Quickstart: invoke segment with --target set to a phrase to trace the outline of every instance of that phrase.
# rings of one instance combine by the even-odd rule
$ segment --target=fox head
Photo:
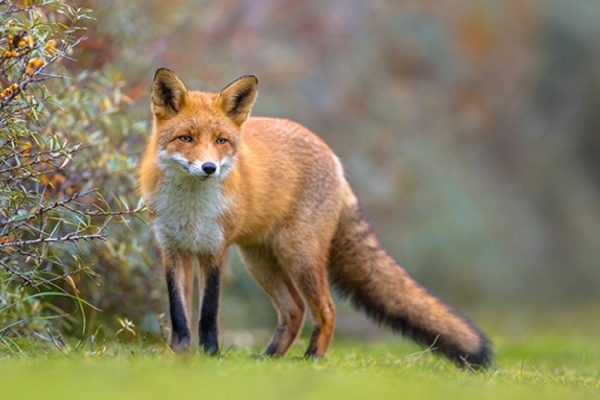
[[[223,179],[233,166],[239,146],[239,136],[241,125],[248,117],[257,94],[258,80],[255,75],[245,75],[233,82],[219,93],[211,93],[188,91],[178,77],[170,70],[162,68],[156,72],[152,87],[152,111],[154,115],[154,125],[153,140],[157,152],[159,168],[165,172],[177,173],[197,177],[203,180],[214,178]]]

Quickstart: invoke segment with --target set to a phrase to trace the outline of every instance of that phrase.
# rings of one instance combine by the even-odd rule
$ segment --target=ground
[[[535,399],[600,398],[600,343],[592,337],[566,334],[537,334],[518,339],[493,335],[496,345],[496,364],[488,371],[475,373],[459,369],[442,359],[403,341],[386,341],[370,343],[341,339],[335,341],[325,360],[315,362],[302,360],[302,340],[284,359],[266,360],[253,356],[259,348],[227,348],[220,357],[210,357],[194,352],[184,356],[172,354],[163,343],[104,344],[85,342],[76,350],[72,344],[68,353],[52,348],[41,349],[30,345],[20,345],[21,350],[0,348],[0,381],[2,398],[11,399],[186,399],[190,398],[233,399],[381,399],[386,398]]]

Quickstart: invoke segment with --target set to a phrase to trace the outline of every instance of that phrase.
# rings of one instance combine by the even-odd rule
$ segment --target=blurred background
[[[594,0],[484,0],[480,1],[378,0],[224,0],[219,2],[194,0],[90,0],[77,2],[94,10],[97,21],[88,23],[88,40],[79,46],[73,68],[103,70],[120,78],[125,119],[138,128],[124,137],[114,136],[113,146],[132,160],[126,172],[132,174],[145,146],[150,119],[149,90],[155,69],[165,66],[175,71],[189,88],[216,92],[243,74],[252,73],[260,78],[260,93],[252,114],[297,120],[322,137],[341,158],[350,181],[375,231],[389,253],[423,285],[480,322],[484,329],[519,330],[541,315],[551,324],[563,318],[569,326],[573,315],[598,316],[600,301],[600,33],[600,3]],[[98,247],[93,255],[99,283],[90,292],[91,301],[105,311],[100,318],[114,322],[114,315],[131,319],[140,328],[155,331],[168,320],[163,278],[147,226],[133,224],[134,231],[114,231],[117,244],[110,252]],[[270,332],[277,319],[268,299],[247,275],[233,252],[227,274],[221,318],[223,329],[253,338],[253,332]],[[376,335],[377,330],[341,302],[338,334]],[[133,179],[129,185],[113,188],[136,202]],[[113,141],[112,132],[103,135]]]

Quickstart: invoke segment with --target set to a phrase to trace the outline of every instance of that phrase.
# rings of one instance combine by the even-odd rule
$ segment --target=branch
[[[83,240],[86,241],[98,239],[103,241],[106,237],[106,235],[102,233],[103,229],[99,229],[97,233],[94,234],[82,235],[72,232],[65,235],[61,237],[54,237],[42,238],[20,241],[7,242],[0,244],[0,249],[22,246],[27,246],[39,244],[44,243],[60,243],[75,242]],[[105,226],[101,227],[105,229]]]
[[[3,14],[8,15],[23,12],[30,10],[34,7],[34,5],[30,6],[23,7],[19,7],[11,3],[6,0],[0,0],[0,5],[7,5],[7,9],[3,10]]]
[[[29,83],[36,82],[36,78],[41,74],[43,70],[53,63],[58,59],[62,57],[66,57],[67,52],[81,43],[87,39],[87,37],[80,37],[74,42],[66,46],[58,52],[30,75],[18,84],[19,89],[14,91],[8,96],[0,102],[0,112],[7,106],[10,101],[20,93],[27,87]],[[5,119],[0,120],[0,125],[4,125]]]
[[[66,209],[74,213],[84,216],[92,217],[99,216],[106,216],[108,217],[130,215],[139,211],[135,210],[131,210],[111,211],[90,211],[78,210],[63,204],[61,207]]]
[[[4,184],[8,184],[10,182],[23,182],[30,178],[46,174],[53,171],[53,169],[46,169],[48,170],[34,171],[30,171],[25,174],[18,176],[10,176],[6,178],[2,178],[1,177],[0,182]]]
[[[29,285],[32,286],[36,282],[21,272],[4,263],[0,261],[0,263],[11,275],[15,276],[20,279],[23,283],[21,283],[25,286]]]
[[[82,192],[77,192],[68,197],[67,197],[60,201],[58,201],[51,205],[45,207],[41,207],[33,214],[29,215],[27,219],[14,227],[16,229],[21,225],[31,220],[36,218],[41,215],[59,207],[63,206],[80,198],[96,192],[99,190],[97,188]],[[15,222],[9,219],[0,221],[1,226],[5,226]]]
[[[0,174],[4,173],[11,172],[38,164],[51,161],[60,158],[69,156],[87,147],[80,144],[77,144],[71,148],[56,150],[51,150],[43,151],[28,155],[24,153],[19,153],[24,158],[31,158],[32,160],[18,165],[7,167],[3,169],[0,169]],[[18,153],[13,153],[6,157],[5,162],[20,155]],[[50,156],[46,158],[42,158],[45,156]]]

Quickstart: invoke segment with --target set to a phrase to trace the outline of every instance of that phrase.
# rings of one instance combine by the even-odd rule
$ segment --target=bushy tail
[[[432,295],[414,280],[384,251],[361,212],[358,203],[347,206],[342,215],[332,246],[330,258],[330,277],[334,286],[344,295],[350,298],[353,304],[377,322],[405,335],[423,345],[443,354],[459,365],[487,367],[491,362],[491,343],[470,321],[444,302]]]

